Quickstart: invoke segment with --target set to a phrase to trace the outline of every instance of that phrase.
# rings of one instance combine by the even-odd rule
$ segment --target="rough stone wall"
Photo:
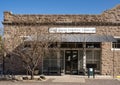
[[[114,74],[115,76],[118,75],[116,76],[120,75],[120,50],[118,51],[114,51],[113,49],[114,55]]]
[[[24,15],[13,14],[10,12],[4,12],[4,23],[33,23],[37,24],[44,23],[70,23],[68,24],[77,23],[91,23],[89,22],[94,23],[106,23],[110,22],[115,23],[119,23],[120,19],[120,5],[119,5],[114,8],[104,12],[100,15],[64,15],[66,14],[60,15],[28,15],[30,14]]]
[[[51,27],[95,27],[96,29],[96,34],[99,35],[108,35],[119,36],[120,38],[120,5],[119,5],[114,8],[110,10],[106,11],[100,15],[20,15],[12,14],[9,12],[5,12],[4,15],[4,22],[3,20],[4,28],[4,32],[5,42],[4,42],[7,49],[11,51],[13,50],[22,43],[22,41],[21,36],[25,36],[34,35],[37,33],[44,32],[48,32],[48,29]],[[111,43],[103,42],[101,48],[102,48],[101,59],[101,74],[108,75],[113,75],[113,71],[115,75],[120,75],[120,51],[114,51],[114,54],[113,51],[111,49]],[[113,64],[113,53],[114,55],[114,67]],[[79,24],[79,25],[76,23],[82,23],[82,25]],[[87,23],[92,23],[88,25]],[[59,24],[54,24],[54,23],[58,23]],[[104,23],[108,23],[109,24],[104,24]],[[114,23],[115,23],[115,25],[111,24]],[[63,23],[65,24],[60,24]],[[97,23],[99,24],[94,24]],[[46,24],[43,24],[44,23]]]
[[[34,26],[30,25],[29,26],[19,25],[5,25],[4,28],[4,34],[5,42],[4,43],[7,49],[9,49],[9,51],[12,51],[13,50],[23,42],[23,36],[37,35],[35,34],[40,33],[41,33],[42,30],[42,34],[44,30],[44,32],[48,31],[48,28],[45,26],[36,26],[38,25]]]
[[[120,50],[112,50],[112,43],[107,42],[103,42],[101,48],[102,48],[101,59],[101,74],[105,75],[116,75],[114,76],[119,75],[120,75],[120,69],[119,71],[120,67],[120,62],[119,64],[120,58]],[[97,34],[102,35],[109,35],[116,36],[120,37],[120,26],[101,26],[97,28]],[[114,71],[114,74],[113,73]]]
[[[102,43],[102,50],[101,63],[101,74],[106,75],[112,75],[113,73],[112,74],[113,70],[113,52],[111,50],[111,43],[104,43],[106,42]]]
[[[110,43],[104,43],[106,42],[102,43],[102,49],[101,64],[101,74],[106,75],[113,75],[111,76],[115,75],[114,76],[120,75],[120,50],[116,50],[112,49],[112,44]]]
[[[102,16],[103,16],[105,21],[112,22],[114,22],[119,23],[120,21],[120,5],[117,5],[117,6],[111,9],[104,12],[103,12]]]

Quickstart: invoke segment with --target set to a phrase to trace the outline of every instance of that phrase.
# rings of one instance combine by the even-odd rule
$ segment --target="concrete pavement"
[[[0,81],[0,85],[120,85],[120,80],[116,79],[111,78],[113,77],[107,76],[96,76],[95,79],[91,77],[92,78],[87,79],[89,78],[86,76],[71,75],[66,75],[62,76],[46,76],[47,80],[46,78],[46,81],[34,81],[36,80],[28,81]]]
[[[36,81],[30,82],[25,82],[19,81],[15,82],[7,81],[0,81],[0,85],[120,85],[120,81],[119,81],[115,79],[85,79],[85,82],[84,83],[78,82],[51,82],[51,80],[50,80],[43,82],[34,82]]]

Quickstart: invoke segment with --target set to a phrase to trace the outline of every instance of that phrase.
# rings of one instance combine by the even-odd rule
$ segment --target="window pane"
[[[97,42],[91,43],[93,42],[89,43],[86,43],[86,48],[100,48],[100,42],[95,43]]]
[[[61,48],[83,48],[83,44],[82,43],[72,42],[63,42],[65,43],[61,43]]]
[[[120,48],[120,39],[119,38],[115,38],[117,39],[117,42],[113,42],[112,44],[112,48]]]

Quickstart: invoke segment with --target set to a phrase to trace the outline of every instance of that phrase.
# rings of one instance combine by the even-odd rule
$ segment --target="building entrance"
[[[68,74],[78,74],[78,50],[66,50],[65,53],[65,73]]]

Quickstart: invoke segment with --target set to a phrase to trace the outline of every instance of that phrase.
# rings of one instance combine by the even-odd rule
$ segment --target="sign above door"
[[[90,27],[92,28],[83,28],[85,27],[76,28],[78,27],[74,28],[76,27],[70,28],[65,28],[63,27],[59,28],[55,27],[57,28],[49,28],[49,32],[52,33],[96,33],[96,28],[92,27],[94,28]]]

